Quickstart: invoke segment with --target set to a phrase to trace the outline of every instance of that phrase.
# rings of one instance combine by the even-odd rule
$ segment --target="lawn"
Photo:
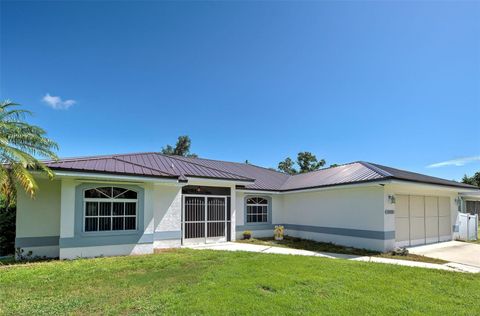
[[[476,275],[372,263],[309,257],[240,252],[178,249],[154,255],[42,262],[25,265],[15,265],[0,267],[0,314],[10,315],[53,314],[202,314],[206,315],[235,314],[328,314],[332,315],[345,314],[366,315],[383,314],[435,314],[471,315],[480,313],[480,276]]]
[[[321,252],[337,253],[364,256],[370,256],[394,259],[443,264],[448,262],[446,261],[413,254],[409,254],[404,256],[394,255],[391,253],[383,253],[362,249],[342,246],[331,243],[319,242],[311,240],[290,237],[286,236],[283,240],[279,241],[269,238],[265,238],[242,240],[236,242],[270,246],[281,247],[298,249]]]

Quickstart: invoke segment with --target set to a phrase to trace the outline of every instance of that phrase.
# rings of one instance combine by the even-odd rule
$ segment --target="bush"
[[[407,256],[409,253],[408,248],[407,250],[404,246],[403,248],[396,248],[392,251],[392,255],[403,256]]]
[[[14,246],[15,244],[15,229],[16,211],[15,207],[10,208],[0,207],[0,256],[4,256],[14,254],[15,250]]]
[[[243,238],[246,239],[251,239],[252,235],[252,231],[247,230],[243,232]]]

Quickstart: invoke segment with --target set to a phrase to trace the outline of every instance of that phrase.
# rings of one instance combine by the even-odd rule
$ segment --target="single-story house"
[[[290,175],[250,164],[164,155],[152,152],[75,158],[46,162],[57,174],[53,181],[36,174],[39,190],[36,199],[31,199],[18,189],[16,246],[40,256],[67,258],[153,253],[156,248],[179,247],[183,245],[233,241],[242,236],[243,231],[251,229],[254,237],[273,236],[274,225],[284,225],[286,235],[387,252],[395,247],[439,242],[454,239],[458,227],[457,217],[462,208],[462,196],[475,196],[479,190],[474,186],[361,161],[297,175]]]

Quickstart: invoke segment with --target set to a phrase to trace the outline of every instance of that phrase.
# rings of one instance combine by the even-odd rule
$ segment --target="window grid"
[[[250,223],[261,223],[268,222],[268,202],[266,199],[262,198],[248,198],[247,201],[247,222]]]
[[[86,190],[84,196],[91,196],[93,190],[97,191],[101,194],[97,197],[84,198],[84,223],[83,227],[85,232],[114,231],[133,231],[137,229],[137,205],[136,192],[125,189],[113,187],[107,187],[103,188]],[[125,196],[124,193],[130,193],[130,197],[135,197],[135,199],[129,198],[117,198],[120,196]],[[101,191],[110,190],[111,193],[109,197]],[[115,194],[115,190],[120,193]]]

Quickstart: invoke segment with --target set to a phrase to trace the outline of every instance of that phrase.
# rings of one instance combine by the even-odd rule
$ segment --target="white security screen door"
[[[183,244],[197,244],[206,243],[225,242],[227,238],[226,236],[227,230],[227,196],[185,195],[183,197]]]

